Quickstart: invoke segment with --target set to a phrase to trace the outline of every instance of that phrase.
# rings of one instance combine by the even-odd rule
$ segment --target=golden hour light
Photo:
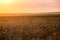
[[[16,14],[14,13],[18,14],[23,13],[29,13],[27,14],[31,13],[29,14],[34,13],[40,13],[38,14],[44,13],[45,15],[45,12],[60,12],[60,1],[54,0],[0,0],[0,14]]]
[[[11,1],[13,0],[0,0],[0,3],[4,4],[9,3],[13,2]]]
[[[0,0],[0,40],[60,40],[60,0]]]

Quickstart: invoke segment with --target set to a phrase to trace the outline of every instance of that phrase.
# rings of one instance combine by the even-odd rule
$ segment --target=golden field
[[[1,16],[0,19],[0,40],[60,40],[60,17],[58,16],[3,16],[5,17]]]

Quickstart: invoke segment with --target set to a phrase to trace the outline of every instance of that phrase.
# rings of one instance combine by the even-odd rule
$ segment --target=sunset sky
[[[59,11],[60,13],[60,0],[4,0],[2,1],[0,0],[0,13],[34,13],[47,12],[54,12]]]

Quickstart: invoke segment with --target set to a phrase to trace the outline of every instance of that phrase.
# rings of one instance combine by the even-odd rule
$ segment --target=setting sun
[[[38,13],[51,12],[60,12],[60,4],[59,6],[60,2],[59,0],[59,2],[55,0],[0,0],[0,14],[4,14],[2,13],[6,14],[6,13],[10,14],[15,13],[13,14],[18,13]]]
[[[3,4],[12,2],[12,0],[0,0],[0,4],[1,2]]]

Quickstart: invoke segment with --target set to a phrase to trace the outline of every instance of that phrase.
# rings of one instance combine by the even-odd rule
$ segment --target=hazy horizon
[[[60,12],[46,12],[42,13],[0,13],[0,16],[59,16],[60,14]]]

